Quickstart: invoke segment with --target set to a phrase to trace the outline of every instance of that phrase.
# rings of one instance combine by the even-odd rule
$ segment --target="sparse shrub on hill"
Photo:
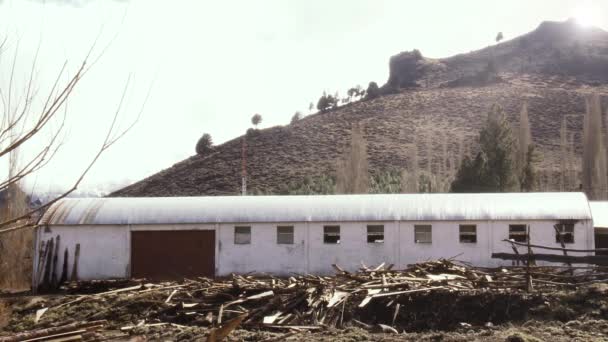
[[[373,175],[370,179],[370,193],[384,194],[389,193],[400,193],[402,188],[402,180],[401,173],[398,169],[394,169],[382,172]]]
[[[320,195],[335,194],[336,184],[335,178],[325,175],[317,177],[306,177],[303,181],[299,182],[291,182],[283,187],[279,190],[279,194],[286,195]]]
[[[248,128],[246,132],[246,136],[252,137],[255,136],[259,135],[259,130],[252,128]]]
[[[353,101],[354,99],[361,98],[365,95],[365,92],[360,85],[358,85],[349,89],[348,89],[347,93],[349,100],[349,101]]]
[[[366,97],[365,95],[366,100],[374,99],[380,95],[380,90],[377,83],[372,81],[373,82],[370,82],[366,91]]]
[[[208,152],[212,149],[213,144],[211,135],[207,133],[205,133],[198,141],[196,145],[195,150],[198,155],[202,155]]]
[[[317,103],[317,109],[322,112],[325,112],[330,109],[337,108],[338,106],[338,98],[326,93],[327,92],[323,92],[323,94],[319,99]]]
[[[291,120],[291,124],[293,124],[300,120],[301,120],[302,116],[303,116],[301,112],[300,111],[296,111],[292,117]]]
[[[255,125],[255,126],[257,130],[257,126],[262,122],[262,116],[259,114],[254,114],[251,119],[252,124]]]
[[[503,41],[504,36],[503,38],[503,34],[502,32],[498,32],[498,33],[495,39],[496,43],[499,43],[502,39]]]

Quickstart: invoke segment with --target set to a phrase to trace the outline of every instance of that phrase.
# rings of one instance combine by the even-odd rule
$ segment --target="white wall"
[[[241,226],[251,226],[251,244],[234,244],[234,224],[219,224],[219,256],[216,261],[219,276],[228,275],[232,273],[265,272],[281,275],[288,275],[292,272],[305,274],[307,265],[306,250],[306,223],[299,223],[295,224],[289,223],[269,223],[265,224],[235,224]],[[294,244],[277,244],[277,229],[278,225],[289,226],[294,226]]]
[[[512,253],[510,245],[501,240],[508,238],[508,224],[529,224],[531,228],[531,243],[559,247],[559,243],[555,243],[554,221],[539,221],[517,222],[512,221],[446,222],[390,222],[375,222],[319,223],[207,224],[116,226],[53,226],[50,233],[43,226],[39,231],[39,242],[61,234],[60,250],[57,271],[59,276],[63,263],[63,250],[69,248],[69,272],[72,268],[75,243],[81,243],[81,253],[79,263],[79,279],[94,279],[121,278],[130,276],[130,230],[190,230],[203,229],[216,231],[215,269],[218,276],[224,276],[233,273],[264,272],[285,275],[295,273],[334,274],[332,263],[353,272],[363,264],[373,267],[383,262],[402,268],[412,263],[439,258],[453,258],[480,266],[510,265],[512,261],[491,259],[492,252]],[[590,221],[581,221],[575,225],[575,244],[567,244],[567,248],[584,249],[593,248],[593,231]],[[432,224],[432,244],[414,243],[414,226],[418,224]],[[477,243],[459,243],[459,224],[477,224]],[[277,244],[276,228],[280,225],[294,225],[294,245]],[[251,244],[242,245],[234,244],[234,225],[251,225]],[[384,243],[367,243],[367,224],[384,224]],[[323,225],[340,225],[340,244],[324,244],[323,239]],[[563,253],[560,251],[541,251],[545,253]]]
[[[331,264],[335,264],[346,270],[351,271],[357,270],[362,263],[368,266],[376,266],[383,262],[389,263],[396,263],[395,259],[397,226],[397,222],[376,222],[364,223],[358,222],[338,223],[329,222],[325,223],[309,223],[309,250],[309,266],[308,273],[319,274],[330,274],[335,272]],[[367,243],[367,224],[379,225],[384,224],[384,243]],[[340,244],[325,244],[323,238],[324,225],[340,225]]]
[[[80,252],[78,270],[79,279],[98,279],[121,278],[129,277],[130,245],[130,235],[127,226],[103,225],[105,226],[53,226],[46,229],[44,227],[40,228],[38,238],[38,248],[41,241],[47,241],[60,235],[58,259],[56,270],[57,278],[61,277],[65,249],[68,248],[68,280],[71,274],[73,267],[75,248],[76,244],[80,243]],[[34,259],[38,260],[38,251],[36,251]]]
[[[399,267],[405,267],[409,264],[441,258],[453,258],[477,265],[484,266],[488,264],[491,252],[489,247],[491,236],[488,222],[478,222],[469,221],[465,222],[400,222],[400,260]],[[459,233],[459,224],[465,224],[469,225],[473,224],[477,226],[477,243],[461,243]],[[416,243],[414,235],[414,225],[432,225],[432,243]]]

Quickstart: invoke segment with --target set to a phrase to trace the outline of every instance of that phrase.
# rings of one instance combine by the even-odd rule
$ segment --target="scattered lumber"
[[[385,264],[374,267],[364,265],[357,271],[346,270],[338,265],[333,265],[336,273],[333,277],[307,274],[285,277],[247,274],[215,279],[201,277],[175,282],[149,283],[143,280],[113,280],[71,283],[63,285],[62,289],[66,294],[62,296],[52,295],[45,303],[15,311],[33,321],[36,317],[36,330],[21,332],[13,337],[0,338],[0,342],[32,339],[37,337],[61,334],[61,338],[90,333],[92,328],[101,329],[105,323],[116,331],[135,334],[141,329],[178,329],[195,326],[206,329],[210,341],[223,339],[235,329],[264,329],[288,336],[295,336],[299,332],[356,326],[375,331],[397,333],[414,316],[412,303],[445,302],[446,298],[479,294],[484,295],[524,294],[532,279],[535,291],[545,293],[608,281],[608,267],[580,267],[573,273],[561,266],[530,266],[530,258],[542,260],[543,254],[521,254],[517,257],[526,265],[489,268],[474,267],[451,260],[442,259],[414,264],[400,270]],[[565,258],[559,253],[551,257]]]
[[[82,335],[83,333],[95,331],[101,329],[107,322],[104,320],[97,320],[99,321],[81,322],[63,325],[63,326],[34,330],[21,333],[8,337],[0,337],[0,342],[32,341],[45,340],[52,338],[57,338],[59,337],[66,338],[72,335]]]

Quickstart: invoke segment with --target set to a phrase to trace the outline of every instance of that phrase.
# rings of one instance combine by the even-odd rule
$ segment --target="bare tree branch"
[[[35,81],[36,63],[38,58],[39,46],[34,58],[23,96],[14,101],[14,81],[17,59],[17,50],[12,61],[10,80],[6,92],[0,86],[0,96],[4,113],[0,125],[0,158],[9,156],[10,171],[8,178],[0,182],[0,192],[17,186],[25,178],[34,174],[49,163],[54,157],[63,143],[60,138],[65,126],[67,115],[67,106],[68,100],[83,77],[105,52],[109,46],[105,46],[100,54],[92,57],[99,37],[98,36],[76,71],[63,86],[59,85],[66,72],[67,60],[62,66],[47,95],[41,110],[34,117],[30,116],[33,111],[32,104],[34,99],[38,93],[34,85]],[[102,144],[69,189],[42,206],[2,218],[0,225],[0,234],[28,227],[34,226],[38,223],[34,216],[75,191],[103,153],[130,131],[140,119],[152,88],[151,84],[136,118],[123,129],[118,128],[119,117],[122,112],[127,92],[131,84],[131,75],[129,75]],[[31,139],[50,127],[50,123],[60,119],[59,127],[53,131],[50,137],[40,149],[35,153],[21,166],[17,167],[14,158],[16,151]],[[0,44],[0,54],[6,42],[5,38]],[[63,117],[58,116],[61,109],[63,113]],[[87,63],[92,58],[94,63]]]

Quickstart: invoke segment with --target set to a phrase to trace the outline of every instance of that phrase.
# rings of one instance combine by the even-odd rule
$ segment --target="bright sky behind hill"
[[[76,90],[69,104],[69,128],[64,146],[53,162],[27,183],[41,191],[66,187],[77,177],[101,142],[129,77],[131,81],[123,112],[123,126],[136,116],[151,85],[151,92],[142,118],[129,134],[103,156],[80,188],[110,190],[152,174],[194,154],[195,141],[205,132],[210,133],[217,144],[238,136],[251,126],[250,119],[255,112],[263,116],[262,127],[287,124],[296,110],[308,114],[308,104],[316,101],[323,91],[345,93],[348,87],[373,81],[383,84],[388,79],[388,60],[391,55],[416,48],[429,57],[444,57],[482,48],[494,43],[497,32],[501,31],[507,40],[535,29],[544,20],[563,20],[576,16],[582,23],[608,29],[608,0],[598,0],[432,1],[360,1],[296,0],[257,1],[47,0],[0,0],[0,31],[8,40],[0,60],[0,87],[5,86],[15,50],[18,56],[16,74],[21,80],[26,78],[37,48],[40,44],[36,81],[42,95],[49,89],[64,61],[68,60],[69,70],[74,71],[99,35],[95,56],[107,49]]]

